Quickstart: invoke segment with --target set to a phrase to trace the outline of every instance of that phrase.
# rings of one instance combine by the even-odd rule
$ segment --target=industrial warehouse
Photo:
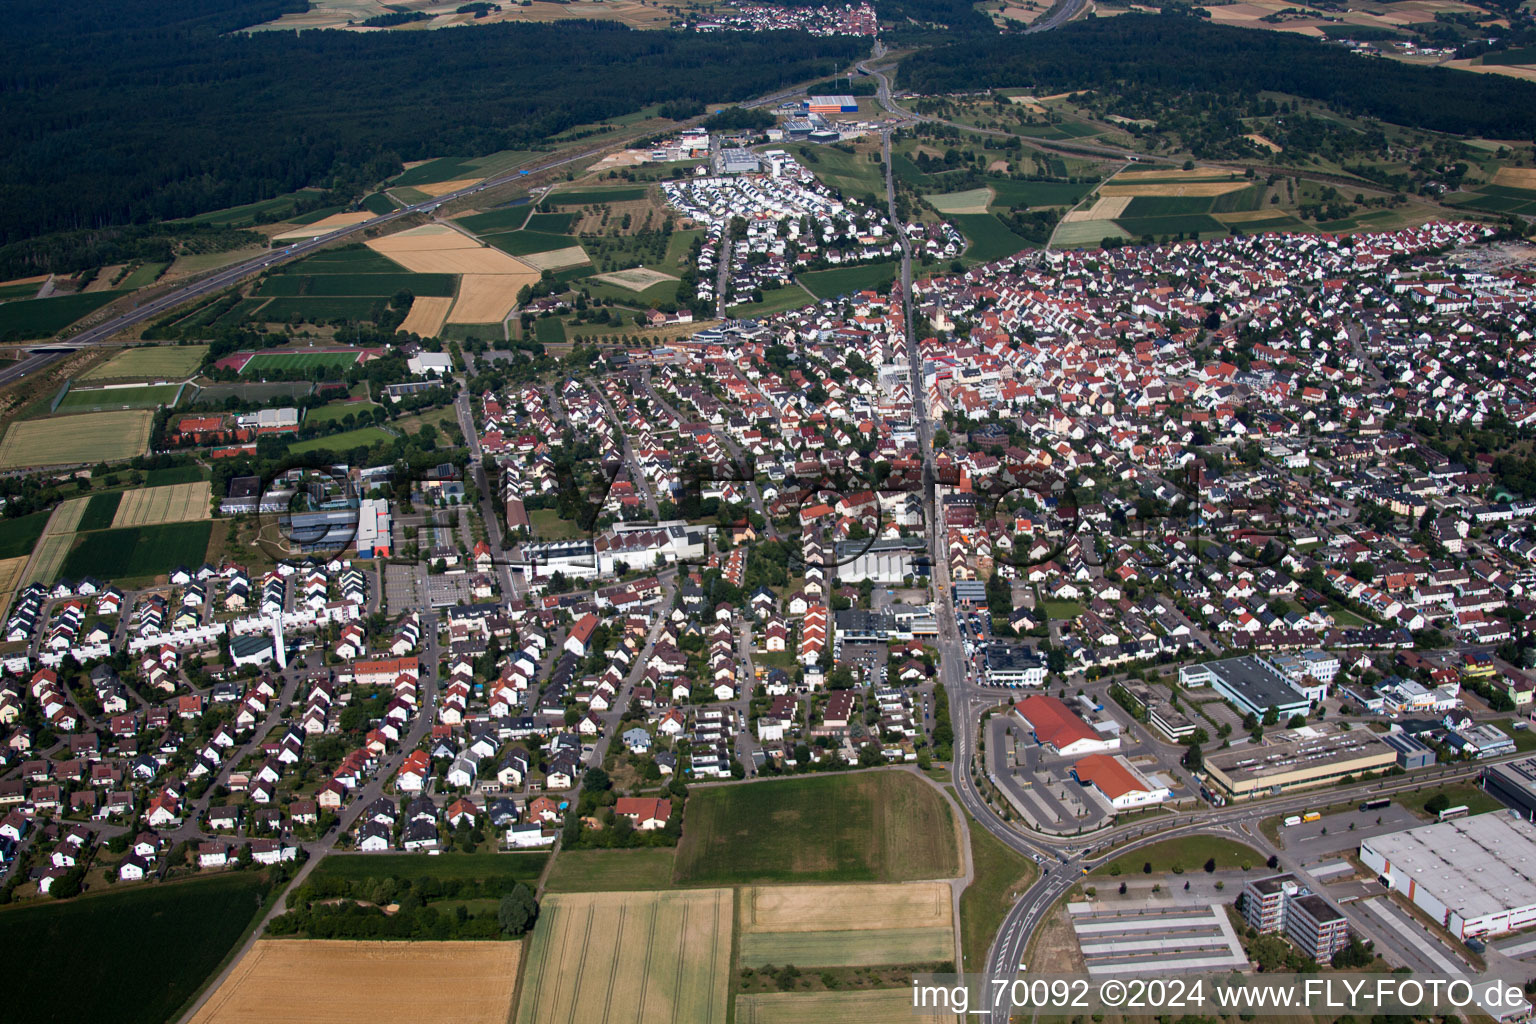
[[[1512,814],[1493,812],[1410,829],[1364,840],[1359,848],[1361,861],[1457,937],[1496,935],[1536,925],[1536,825]]]
[[[1204,767],[1209,783],[1229,797],[1237,799],[1276,794],[1290,790],[1333,783],[1345,778],[1388,769],[1397,762],[1397,751],[1366,729],[1341,730],[1331,723],[1315,723],[1295,729],[1274,731],[1257,744],[1249,743],[1205,755]]]

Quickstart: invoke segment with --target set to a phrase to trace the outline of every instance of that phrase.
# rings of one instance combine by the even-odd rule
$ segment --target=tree
[[[528,886],[519,882],[511,891],[502,897],[498,910],[498,921],[504,934],[511,935],[520,935],[526,932],[537,918],[539,906]]]
[[[1424,807],[1426,812],[1437,815],[1450,807],[1450,799],[1443,793],[1437,793],[1425,802]]]
[[[1199,771],[1203,766],[1203,752],[1199,743],[1192,743],[1187,749],[1181,760],[1182,765],[1192,771]]]
[[[583,790],[595,792],[605,792],[611,788],[611,780],[607,772],[599,767],[594,767],[587,770],[583,776]]]

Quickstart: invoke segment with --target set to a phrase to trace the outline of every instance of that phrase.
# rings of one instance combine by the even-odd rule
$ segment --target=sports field
[[[955,954],[952,894],[948,883],[938,881],[889,885],[757,886],[743,891],[740,927],[740,960],[747,967],[791,962],[799,966],[877,966],[953,961]]]
[[[904,771],[894,770],[747,784],[698,790],[688,799],[683,836],[678,848],[676,878],[680,883],[721,884],[785,881],[892,882],[953,877],[960,869],[954,824],[948,807],[931,785]]]
[[[204,561],[212,522],[202,521],[115,529],[85,534],[65,559],[62,568],[64,575],[71,577],[93,575],[109,578],[146,577],[166,574],[179,565],[194,567]]]
[[[154,414],[146,409],[93,413],[13,422],[0,441],[0,470],[36,466],[119,461],[143,454],[147,445]]]
[[[704,889],[681,892],[649,892],[558,894],[546,896],[527,954],[527,964],[517,1016],[518,1024],[650,1024],[663,1021],[675,1024],[722,1024],[726,1020],[734,894],[731,889]]]
[[[354,350],[342,351],[301,351],[287,352],[267,351],[259,352],[249,358],[239,372],[243,375],[270,369],[282,370],[307,369],[319,366],[342,371],[355,364],[360,353]]]
[[[747,994],[736,997],[736,1024],[870,1024],[874,1022],[910,1022],[914,1024],[957,1024],[957,1017],[951,1013],[918,1014],[913,1010],[911,989],[897,988],[854,992],[790,992]]]
[[[105,362],[90,369],[80,376],[79,380],[130,379],[159,380],[182,380],[197,370],[208,350],[207,345],[156,345],[124,349]]]
[[[55,410],[58,414],[75,413],[96,413],[117,410],[153,409],[175,404],[183,386],[179,384],[153,384],[102,388],[72,388],[64,397]]]
[[[492,941],[396,942],[263,939],[257,942],[192,1019],[192,1024],[370,1024],[382,1015],[414,1024],[504,1024],[509,1018],[517,977],[520,943]]]
[[[211,484],[206,481],[136,489],[124,493],[111,526],[115,528],[142,526],[209,519],[211,515]]]

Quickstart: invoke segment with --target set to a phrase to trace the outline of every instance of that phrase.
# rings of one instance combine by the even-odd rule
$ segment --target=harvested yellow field
[[[517,976],[520,945],[508,941],[388,942],[266,939],[257,942],[192,1019],[192,1024],[371,1024],[382,1015],[416,1024],[505,1024],[509,1017]]]
[[[40,285],[46,281],[50,275],[44,274],[1,281],[0,282],[0,288],[30,284],[35,284]]]
[[[466,274],[461,277],[458,297],[455,301],[448,318],[452,323],[493,323],[505,320],[515,305],[519,290],[525,285],[530,285],[538,280],[537,273],[531,271],[525,276],[502,275]]]
[[[69,499],[61,503],[54,511],[44,529],[44,535],[72,535],[78,528],[90,499],[88,495]]]
[[[590,264],[590,259],[583,248],[579,244],[565,248],[524,255],[519,259],[538,270],[550,270],[555,271]]]
[[[111,290],[114,286],[113,282],[120,272],[124,270],[126,265],[107,265],[100,269],[94,279],[83,289],[83,293],[93,293],[102,291]]]
[[[730,888],[675,891],[554,894],[545,898],[527,955],[527,966],[517,1016],[518,1024],[660,1024],[722,1024],[726,1019],[734,893]]]
[[[911,988],[900,988],[858,992],[770,993],[737,996],[735,1020],[740,1024],[868,1024],[875,1021],[890,1022],[898,1021],[916,1024],[959,1024],[954,1013],[918,1013],[914,1011]]]
[[[1088,220],[1076,222],[1059,224],[1052,237],[1051,243],[1052,247],[1065,247],[1083,245],[1098,246],[1103,238],[1123,236],[1125,230],[1112,220]]]
[[[1475,63],[1469,60],[1449,60],[1438,66],[1464,70],[1484,74],[1497,74],[1529,81],[1536,81],[1536,67],[1517,65],[1487,65]]]
[[[0,610],[8,611],[10,600],[20,581],[30,559],[30,555],[24,555],[9,559],[0,560]]]
[[[512,289],[514,293],[523,284],[538,280],[539,272],[524,262],[494,248],[489,247],[447,225],[433,224],[367,242],[368,246],[413,272],[473,275],[503,275],[521,278]]]
[[[339,228],[367,221],[376,215],[367,210],[335,214],[309,224],[300,226],[273,236],[273,241],[281,241],[314,238]]]
[[[1536,168],[1525,168],[1503,167],[1498,170],[1493,179],[1495,184],[1515,188],[1536,190]]]
[[[1100,188],[1100,196],[1191,196],[1204,197],[1217,196],[1247,188],[1250,183],[1245,181],[1227,182],[1176,182],[1164,184],[1106,184]]]
[[[1267,149],[1273,152],[1279,152],[1284,148],[1261,134],[1255,133],[1248,133],[1243,137],[1257,145]]]
[[[788,886],[756,886],[745,890],[741,925],[743,932],[812,932],[825,930],[834,922],[839,929],[849,931],[894,928],[953,927],[951,886],[938,881],[895,884],[855,884]]]
[[[433,183],[421,184],[413,186],[418,190],[434,198],[451,193],[478,183],[482,179],[472,178]]]
[[[111,525],[115,528],[211,519],[211,485],[207,480],[192,483],[168,485],[125,491]]]
[[[153,410],[122,410],[13,422],[0,442],[0,469],[118,461],[144,454],[153,420]]]
[[[1062,218],[1063,223],[1072,223],[1096,220],[1112,220],[1124,214],[1133,197],[1128,196],[1100,196],[1090,207],[1071,211]]]
[[[407,316],[397,330],[406,333],[413,333],[423,337],[436,336],[440,331],[455,300],[451,297],[416,297]]]
[[[669,281],[677,281],[677,277],[643,267],[595,275],[591,280],[609,283],[636,292],[641,292],[652,286]]]
[[[1133,171],[1125,171],[1115,175],[1114,182],[1131,182],[1151,180],[1156,181],[1165,181],[1169,179],[1186,179],[1193,180],[1213,178],[1226,178],[1232,173],[1228,168],[1196,168],[1189,170],[1175,170],[1170,168]]]

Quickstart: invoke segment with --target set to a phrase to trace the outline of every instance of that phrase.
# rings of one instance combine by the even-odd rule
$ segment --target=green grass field
[[[8,993],[4,1017],[11,1024],[55,1024],[67,1021],[112,1021],[124,1024],[159,1024],[176,1018],[180,1009],[229,952],[254,917],[265,895],[265,876],[254,872],[234,872],[172,884],[147,885],[90,895],[62,904],[25,906],[0,910],[0,942],[8,952],[0,961],[0,984]]]
[[[132,291],[154,283],[170,264],[164,263],[145,263],[135,268],[129,273],[117,284],[117,288],[124,291]]]
[[[194,373],[201,364],[209,349],[206,345],[150,345],[125,349],[81,375],[80,380],[140,379],[169,380],[184,379]]]
[[[556,509],[537,509],[527,511],[532,532],[540,540],[562,540],[575,538],[583,535],[580,526],[576,521],[561,519]]]
[[[675,874],[680,882],[691,884],[741,884],[758,882],[865,881],[889,882],[950,877],[960,871],[953,823],[948,806],[929,785],[906,772],[894,770],[754,783],[695,790],[688,801]]]
[[[290,455],[303,454],[312,451],[322,451],[343,452],[359,447],[371,448],[375,445],[392,441],[394,436],[376,425],[353,430],[300,442],[291,445],[287,450]]]
[[[1146,873],[1146,866],[1150,864],[1150,873],[1166,873],[1178,868],[1186,872],[1201,871],[1208,860],[1214,859],[1218,870],[1262,866],[1267,862],[1265,855],[1244,844],[1222,837],[1197,835],[1163,841],[1120,855],[1091,873],[1096,876],[1116,874],[1116,867],[1121,875]]]
[[[564,212],[544,212],[534,213],[529,217],[525,226],[528,230],[560,234],[568,233],[576,219],[576,213],[572,211]]]
[[[528,255],[565,249],[579,244],[574,236],[527,230],[519,230],[483,235],[484,242],[512,256]]]
[[[456,218],[455,223],[474,234],[486,234],[520,230],[530,218],[531,213],[527,203],[490,210],[483,213]],[[565,218],[567,224],[574,214],[542,214],[538,216]]]
[[[946,216],[972,243],[964,255],[972,259],[988,262],[1008,256],[1029,247],[1030,243],[1013,233],[993,213],[983,214],[956,214]]]
[[[97,292],[0,303],[0,341],[28,340],[51,337],[70,325],[125,293],[119,289]]]
[[[408,880],[428,876],[444,879],[480,879],[505,877],[531,884],[539,877],[549,856],[546,852],[521,852],[517,853],[456,853],[437,856],[422,854],[330,854],[317,865],[311,875],[312,880],[331,879],[358,881],[391,877]]]
[[[204,521],[111,529],[83,535],[64,561],[61,574],[74,578],[90,575],[112,579],[147,577],[164,574],[182,564],[195,568],[204,560],[211,529],[211,522]]]
[[[77,530],[83,532],[110,528],[123,495],[122,490],[91,496],[77,526]]]
[[[285,216],[295,209],[302,192],[296,192],[256,202],[197,215],[187,219],[190,223],[217,226],[243,226],[255,224],[258,218],[273,218],[262,222],[276,223],[277,219]]]
[[[888,293],[899,269],[899,264],[892,262],[883,262],[858,266],[842,267],[827,270],[808,272],[798,275],[801,284],[819,299],[828,299],[843,295],[849,295],[869,288],[884,294]]]
[[[562,321],[556,317],[539,318],[534,323],[534,338],[542,344],[551,344],[562,343],[567,340],[565,330]]]
[[[514,168],[538,154],[520,150],[506,150],[479,157],[464,158],[458,157],[445,157],[433,160],[406,171],[392,182],[392,186],[409,186],[475,178],[491,177]]]
[[[398,208],[396,203],[385,193],[379,192],[371,194],[364,199],[361,204],[363,208],[377,215],[388,214]]]
[[[304,296],[331,297],[339,296],[390,297],[401,291],[408,291],[417,296],[452,297],[458,283],[455,275],[398,273],[363,274],[331,273],[316,275],[291,273],[271,276],[259,284],[256,294],[262,296],[299,297]]]
[[[1167,217],[1210,213],[1216,196],[1135,196],[1131,200],[1122,216],[1116,219],[1156,217]]]
[[[332,274],[404,274],[409,272],[403,267],[384,256],[360,244],[356,244],[320,252],[285,268],[285,272],[313,275]]]
[[[992,206],[1012,209],[1045,206],[1073,206],[1093,188],[1093,184],[1064,182],[1004,180],[988,179],[986,183],[996,194]]]
[[[1444,795],[1448,801],[1448,806],[1466,805],[1470,814],[1479,814],[1502,809],[1504,805],[1494,797],[1478,787],[1469,785],[1445,785],[1428,787],[1416,791],[1394,795],[1393,799],[1415,813],[1428,818],[1435,818],[1425,808],[1426,802],[1438,795]]]
[[[271,323],[284,322],[296,316],[303,321],[314,323],[333,320],[368,321],[373,319],[387,302],[384,298],[362,297],[279,297],[270,299],[260,311],[260,320]]]
[[[33,298],[42,286],[42,282],[34,281],[29,283],[0,286],[0,301],[25,300]]]
[[[1003,844],[967,815],[974,874],[973,882],[962,892],[960,903],[960,922],[963,952],[966,959],[964,970],[977,970],[984,963],[988,949],[1016,895],[1027,889],[1038,875],[1038,868],[1034,862]]]
[[[1155,238],[1183,233],[1227,233],[1227,227],[1208,215],[1198,214],[1133,218],[1121,217],[1116,220],[1129,236],[1136,238],[1147,236]]]
[[[885,183],[881,164],[863,153],[849,154],[836,149],[814,145],[803,145],[792,149],[798,159],[824,183],[847,197],[862,197],[869,194],[884,195]]]
[[[241,371],[242,375],[258,374],[262,369],[309,369],[320,365],[341,373],[356,362],[357,352],[308,352],[304,351],[290,352],[264,351],[256,354],[247,362]]]
[[[30,554],[51,516],[51,511],[46,510],[22,516],[0,518],[0,559],[10,559]]]
[[[358,414],[371,416],[372,410],[376,407],[374,403],[363,401],[336,402],[319,408],[312,408],[305,415],[304,422],[321,424],[341,420],[351,414],[355,420]]]
[[[671,887],[676,851],[669,848],[637,848],[620,850],[561,850],[556,856],[546,883],[546,890],[556,892],[609,891],[660,889]]]
[[[729,307],[728,311],[731,316],[743,318],[768,316],[773,314],[800,308],[811,304],[817,300],[799,284],[792,284],[781,288],[763,290],[763,302],[751,302]]]
[[[183,386],[178,384],[132,386],[106,389],[70,389],[54,411],[60,414],[96,412],[125,409],[154,409],[174,403]]]
[[[598,187],[555,191],[545,196],[539,207],[567,207],[642,200],[646,197],[647,190],[645,186],[626,186]]]

